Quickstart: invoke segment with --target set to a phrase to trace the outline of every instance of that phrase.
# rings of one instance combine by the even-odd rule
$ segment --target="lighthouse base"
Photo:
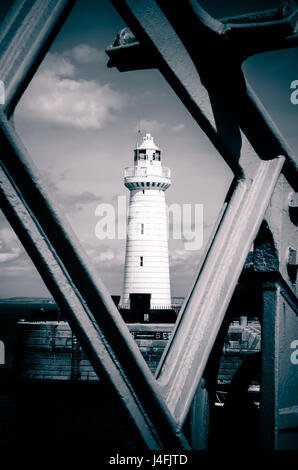
[[[168,305],[166,306],[150,307],[151,303],[151,294],[145,293],[135,293],[130,295],[130,306],[119,306],[118,308],[125,322],[132,323],[173,323],[176,321],[178,310]]]
[[[119,307],[119,311],[124,321],[128,323],[175,323],[177,317],[177,313],[175,309],[168,308],[166,309],[151,309],[145,313],[141,311],[136,312],[131,310],[130,308],[124,309]]]

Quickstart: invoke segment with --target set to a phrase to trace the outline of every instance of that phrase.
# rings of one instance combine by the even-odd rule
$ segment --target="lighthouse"
[[[148,133],[143,137],[143,141],[134,151],[134,166],[125,169],[124,184],[130,191],[130,198],[129,202],[126,249],[123,290],[120,304],[122,308],[130,308],[133,296],[137,294],[145,294],[150,301],[150,309],[171,309],[171,296],[168,249],[168,234],[165,192],[171,185],[170,169],[162,166],[161,161],[161,151],[155,144],[152,136]]]

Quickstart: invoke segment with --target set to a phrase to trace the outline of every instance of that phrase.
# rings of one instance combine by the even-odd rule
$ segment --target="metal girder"
[[[261,448],[282,450],[297,449],[298,437],[298,376],[297,369],[298,307],[296,291],[297,277],[297,260],[292,258],[292,254],[297,252],[298,229],[297,222],[291,209],[297,206],[295,194],[285,177],[281,174],[275,188],[260,231],[254,244],[254,259],[253,268],[262,286],[263,305],[262,324],[262,363],[261,386],[260,427]]]
[[[233,19],[218,21],[209,15],[193,0],[185,1],[178,12],[173,2],[146,0],[113,0],[115,5],[141,43],[109,50],[112,63],[114,58],[124,67],[121,55],[124,49],[132,51],[137,63],[132,68],[154,66],[158,67],[196,120],[236,174],[235,182],[214,239],[200,268],[198,276],[180,313],[172,339],[164,355],[155,380],[152,376],[136,345],[106,289],[89,267],[86,257],[68,226],[53,206],[44,184],[9,120],[15,106],[74,2],[66,0],[19,0],[15,5],[0,32],[0,68],[6,89],[7,101],[0,115],[2,150],[0,185],[1,207],[28,252],[57,303],[64,309],[71,326],[96,371],[109,387],[128,417],[138,439],[150,449],[189,448],[181,429],[219,330],[249,249],[257,233],[281,171],[292,185],[297,184],[293,175],[297,169],[295,156],[287,146],[247,85],[240,68],[243,57],[270,47],[260,39],[279,34],[274,42],[274,49],[297,44],[296,2],[283,2],[282,8],[273,13],[243,17],[240,23]],[[260,47],[235,47],[240,33],[244,44],[258,28]],[[144,65],[138,52],[144,47],[153,57]]]
[[[297,352],[298,310],[297,299],[278,275],[275,280],[264,280],[263,289],[263,304],[264,302],[262,345],[262,373],[260,418],[261,422],[261,444],[263,449],[275,449],[282,450],[297,449],[298,429],[298,385],[297,362]]]
[[[116,66],[122,71],[129,70],[133,61],[136,65],[131,69],[142,68],[142,61],[145,67],[155,67],[159,69],[189,111],[235,174],[240,173],[243,166],[240,160],[245,142],[241,133],[245,134],[255,152],[263,159],[271,159],[283,154],[287,157],[283,170],[293,186],[297,189],[297,180],[293,176],[297,171],[297,155],[292,151],[284,140],[279,131],[245,79],[241,70],[241,63],[244,59],[242,52],[246,45],[251,43],[250,36],[239,44],[237,40],[227,39],[227,32],[237,29],[237,25],[228,26],[212,18],[201,8],[193,10],[193,4],[197,5],[196,1],[186,1],[181,4],[162,1],[133,1],[111,0],[137,38],[137,44],[131,41],[123,46],[109,47],[106,51],[110,57],[109,66]],[[288,38],[285,34],[279,39],[278,48],[284,47]],[[291,42],[292,47],[298,44],[298,35],[296,31]],[[255,32],[254,26],[249,25],[250,35]],[[151,56],[149,66],[147,55]],[[260,50],[263,42],[259,41]]]
[[[0,49],[2,53],[0,59],[0,68],[7,92],[7,104],[0,113],[1,163],[0,190],[1,208],[30,256],[49,290],[58,304],[65,312],[68,321],[83,347],[97,374],[102,378],[122,407],[139,442],[148,449],[179,448],[189,448],[188,444],[182,433],[176,430],[176,424],[170,414],[160,394],[158,385],[151,374],[138,348],[105,287],[94,272],[90,269],[89,262],[69,226],[53,206],[46,186],[17,135],[12,124],[7,118],[21,95],[62,23],[66,13],[75,2],[66,0],[34,1],[17,1],[0,32]]]
[[[165,399],[177,422],[183,424],[199,381],[203,373],[230,301],[250,248],[257,233],[261,223],[283,163],[283,158],[268,162],[262,162],[262,168],[258,167],[256,178],[252,181],[240,181],[226,210],[215,238],[210,248],[207,256],[200,270],[195,284],[182,308],[170,343],[159,365],[157,376],[159,382],[163,387]]]
[[[241,68],[241,62],[249,55],[260,51],[297,45],[297,3],[289,10],[284,7],[265,15],[257,22],[256,15],[241,19],[240,25],[230,19],[225,23],[213,18],[193,0],[173,4],[162,0],[111,0],[137,39],[135,43],[130,39],[129,43],[106,49],[110,59],[109,66],[119,66],[119,70],[129,70],[133,62],[143,68],[154,66],[158,68],[234,172],[236,176],[229,201],[214,239],[201,266],[195,283],[181,310],[171,339],[165,351],[156,374],[157,380],[162,387],[165,400],[179,427],[184,422],[219,330],[249,250],[262,222],[276,183],[282,170],[293,186],[297,188],[297,160],[245,81]],[[145,50],[151,54],[152,59],[143,61],[140,53]],[[258,42],[250,50],[251,38],[257,32]],[[242,34],[242,41],[238,44],[238,34]],[[272,43],[272,36],[278,35]],[[125,67],[126,56],[129,62]]]
[[[1,50],[0,61],[1,79],[4,83],[5,87],[5,104],[1,107],[9,117],[13,111],[14,108],[31,79],[45,54],[49,48],[51,43],[59,31],[64,21],[74,5],[76,0],[26,0],[22,1],[15,1],[0,27],[0,44]]]

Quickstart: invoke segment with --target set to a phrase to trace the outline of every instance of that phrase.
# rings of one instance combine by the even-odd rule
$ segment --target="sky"
[[[111,204],[117,209],[117,197],[130,194],[123,184],[124,168],[133,164],[133,150],[136,145],[137,131],[152,133],[156,144],[162,149],[162,164],[172,169],[172,187],[166,191],[167,204],[203,204],[203,247],[196,250],[185,250],[185,240],[173,240],[170,232],[169,249],[172,296],[185,296],[194,279],[199,262],[233,177],[230,170],[164,79],[157,70],[122,72],[107,67],[108,57],[104,51],[113,41],[118,31],[125,27],[125,23],[108,0],[78,0],[74,8],[22,98],[15,112],[15,124],[18,132],[43,176],[53,198],[67,219],[98,273],[112,294],[121,294],[125,251],[125,239],[99,240],[94,233],[98,219],[95,212],[99,204]],[[298,107],[290,103],[290,83],[298,78],[297,48],[255,56],[246,61],[243,68],[246,77],[293,149],[297,153],[297,138]],[[0,298],[22,296],[49,296],[48,292],[31,262],[4,217],[0,214]],[[209,0],[200,2],[213,16],[220,17],[275,7],[279,2],[265,1],[222,2]]]

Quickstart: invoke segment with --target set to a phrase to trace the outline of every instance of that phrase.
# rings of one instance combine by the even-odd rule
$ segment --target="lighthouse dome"
[[[150,133],[146,133],[146,134],[143,138],[143,142],[135,149],[134,154],[134,161],[140,163],[142,160],[142,162],[146,161],[151,163],[155,162],[160,164],[161,156],[161,152],[159,148],[155,145],[153,138]]]
[[[146,133],[145,137],[144,135],[143,138],[143,142],[136,148],[141,149],[146,149],[155,150],[159,150],[159,148],[155,145],[153,137],[150,133]]]

